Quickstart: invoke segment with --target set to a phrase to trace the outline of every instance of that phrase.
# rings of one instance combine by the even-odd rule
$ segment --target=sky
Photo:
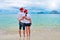
[[[2,8],[3,9],[13,7],[24,7],[33,6],[40,7],[40,6],[47,9],[53,10],[60,9],[60,0],[0,0],[0,10]]]

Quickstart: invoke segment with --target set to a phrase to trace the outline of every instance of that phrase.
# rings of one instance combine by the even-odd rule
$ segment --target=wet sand
[[[0,30],[0,40],[60,40],[60,30],[54,29],[35,29],[31,30],[31,36],[29,37],[23,37],[23,35],[22,33],[22,37],[19,37],[18,31],[14,32],[10,31],[12,32],[8,32],[6,31]]]

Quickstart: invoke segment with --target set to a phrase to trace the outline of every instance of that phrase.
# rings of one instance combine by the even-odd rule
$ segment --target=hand
[[[27,17],[23,16],[22,19],[23,17],[23,19]]]
[[[26,16],[25,19],[27,19]]]

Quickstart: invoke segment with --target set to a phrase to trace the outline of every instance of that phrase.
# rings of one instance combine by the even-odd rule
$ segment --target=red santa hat
[[[25,8],[24,13],[28,12],[27,8],[26,10]]]

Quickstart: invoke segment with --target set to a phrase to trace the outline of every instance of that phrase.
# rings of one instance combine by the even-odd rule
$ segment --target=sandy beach
[[[60,30],[58,29],[49,29],[46,28],[42,29],[35,29],[31,30],[31,37],[30,38],[24,37],[23,38],[23,34],[21,38],[19,36],[18,31],[14,32],[13,31],[9,32],[1,30],[0,31],[0,40],[60,40]]]

